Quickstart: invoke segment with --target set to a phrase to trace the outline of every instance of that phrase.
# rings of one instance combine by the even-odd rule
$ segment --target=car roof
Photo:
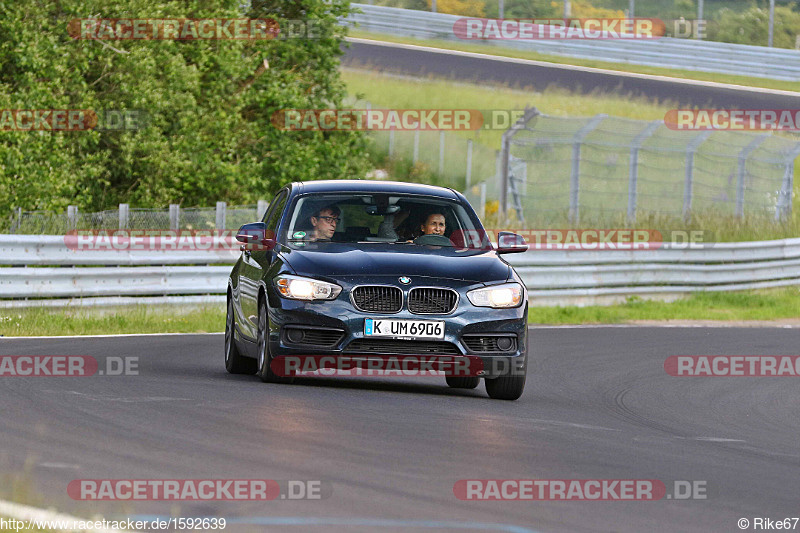
[[[454,191],[447,188],[423,184],[389,181],[363,180],[320,180],[316,181],[297,182],[292,185],[298,194],[317,193],[359,192],[376,193],[417,194],[444,198],[452,200],[459,198]]]

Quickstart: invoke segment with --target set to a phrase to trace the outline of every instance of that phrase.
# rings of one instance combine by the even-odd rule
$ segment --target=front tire
[[[472,376],[461,377],[453,376],[446,376],[446,380],[447,384],[450,388],[463,389],[474,389],[479,385],[480,381],[480,377]]]
[[[525,373],[522,375],[510,375],[502,376],[492,379],[485,379],[485,385],[486,391],[490,398],[501,400],[517,400],[522,394],[524,390],[526,379]]]
[[[265,298],[259,298],[258,325],[257,337],[258,341],[258,347],[257,374],[263,383],[279,383],[288,384],[293,382],[293,377],[284,376],[280,376],[273,372],[271,365],[272,359],[269,348],[268,338],[269,338],[267,308]]]
[[[235,321],[232,298],[228,298],[227,302],[224,356],[225,354],[225,367],[228,372],[232,374],[254,374],[256,371],[256,361],[241,354],[237,348],[234,336],[235,326]]]

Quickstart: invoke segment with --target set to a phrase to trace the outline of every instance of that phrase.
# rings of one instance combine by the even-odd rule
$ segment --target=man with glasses
[[[313,229],[309,238],[310,241],[330,241],[332,238],[336,229],[341,211],[337,205],[329,205],[318,210],[315,214],[310,217],[310,222]]]

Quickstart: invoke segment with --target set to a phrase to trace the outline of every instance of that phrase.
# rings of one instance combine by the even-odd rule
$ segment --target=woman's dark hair
[[[424,224],[432,215],[439,215],[445,218],[446,219],[447,218],[445,214],[443,209],[439,208],[435,208],[428,211],[426,213],[424,217],[421,221],[420,224]]]

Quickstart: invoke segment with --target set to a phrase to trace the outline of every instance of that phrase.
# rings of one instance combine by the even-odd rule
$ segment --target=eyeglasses
[[[319,216],[318,219],[323,220],[324,220],[330,224],[334,224],[335,225],[338,223],[339,219],[338,217],[330,216]]]

